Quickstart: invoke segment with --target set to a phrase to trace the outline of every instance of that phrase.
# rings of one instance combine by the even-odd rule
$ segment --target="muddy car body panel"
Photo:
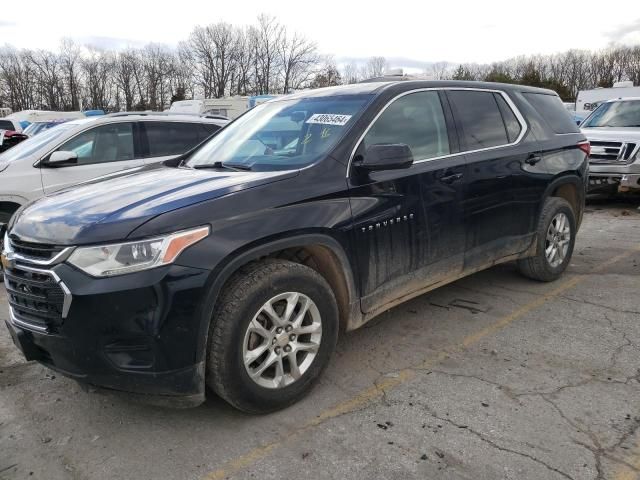
[[[569,201],[579,220],[583,209],[587,169],[583,135],[575,128],[558,136],[526,96],[548,96],[559,102],[552,92],[524,87],[470,82],[439,82],[407,81],[371,83],[299,93],[256,108],[292,108],[291,119],[303,128],[297,142],[278,131],[278,152],[303,148],[311,132],[331,146],[323,150],[309,141],[309,163],[273,167],[257,162],[251,165],[214,164],[198,169],[189,156],[180,164],[155,166],[62,192],[31,204],[14,216],[5,239],[6,278],[12,312],[8,327],[25,355],[91,384],[134,393],[192,398],[195,404],[204,398],[205,372],[214,309],[228,281],[246,265],[274,257],[296,262],[312,258],[313,269],[322,275],[335,295],[341,329],[350,331],[398,303],[460,277],[498,263],[528,256],[535,248],[537,225],[545,199],[556,195]],[[69,255],[83,247],[142,241],[206,226],[211,233],[180,253],[172,263],[133,273],[96,278],[57,254],[69,248]],[[423,149],[415,148],[411,165],[368,171],[362,161],[369,145],[392,144],[391,152],[415,140],[403,134],[416,120],[413,104],[417,101],[436,116],[438,138]],[[475,126],[462,120],[477,101],[492,106],[497,129],[486,145],[472,145]],[[348,114],[309,114],[315,104],[354,105]],[[274,156],[273,136],[261,137],[260,156]],[[297,113],[296,104],[307,108],[306,116]],[[235,122],[247,121],[250,112]],[[63,316],[65,299],[70,302]]]

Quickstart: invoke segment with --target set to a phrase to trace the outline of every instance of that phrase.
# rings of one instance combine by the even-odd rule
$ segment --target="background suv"
[[[301,92],[258,105],[183,158],[119,175],[41,199],[15,214],[5,239],[3,259],[10,309],[9,331],[26,356],[86,383],[183,404],[198,404],[204,400],[206,385],[240,410],[264,413],[290,404],[308,392],[329,361],[340,330],[352,330],[399,303],[494,264],[516,260],[524,275],[543,282],[557,279],[569,264],[584,205],[589,146],[554,92],[522,86],[468,82],[399,81],[360,84]]]
[[[80,119],[62,123],[12,148],[0,156],[0,224],[6,224],[12,213],[27,202],[74,184],[119,171],[165,160],[188,151],[225,125],[228,121],[201,118],[197,116],[154,114],[114,114],[103,117]]]
[[[589,179],[591,191],[640,190],[640,98],[623,98],[604,102],[581,124],[582,130],[591,143],[591,151]]]

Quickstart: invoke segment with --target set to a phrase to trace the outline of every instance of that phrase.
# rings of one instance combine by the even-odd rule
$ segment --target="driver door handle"
[[[440,178],[440,181],[446,184],[451,184],[463,178],[463,174],[461,173],[456,173],[450,175],[444,176]]]

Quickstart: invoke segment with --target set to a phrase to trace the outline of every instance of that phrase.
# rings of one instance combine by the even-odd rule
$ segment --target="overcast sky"
[[[29,48],[55,48],[65,35],[79,42],[110,48],[121,48],[153,42],[175,45],[186,38],[194,26],[223,21],[239,25],[252,23],[259,12],[274,15],[291,30],[299,31],[316,41],[321,52],[334,55],[339,60],[380,55],[395,59],[390,63],[405,63],[411,61],[492,62],[523,54],[559,52],[571,48],[598,49],[612,43],[640,44],[640,0],[620,0],[606,2],[601,0],[482,0],[408,1],[404,0],[355,2],[330,0],[296,1],[158,0],[30,0],[26,2],[8,2],[0,15],[0,43]]]

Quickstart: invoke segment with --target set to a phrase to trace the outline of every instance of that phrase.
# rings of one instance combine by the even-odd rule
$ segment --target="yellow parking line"
[[[524,315],[579,284],[587,276],[581,275],[575,275],[568,278],[556,288],[519,308],[488,326],[464,338],[460,343],[449,348],[426,360],[421,365],[399,371],[392,376],[385,377],[373,386],[342,402],[322,412],[298,428],[291,431],[272,442],[253,449],[246,453],[227,462],[223,467],[204,476],[202,480],[221,480],[242,470],[268,455],[272,451],[288,441],[298,436],[312,428],[328,420],[353,411],[365,405],[386,392],[408,381],[415,376],[416,370],[429,368],[439,363],[452,353],[461,351],[477,343],[484,338],[502,329]],[[613,264],[640,250],[640,246],[622,253],[607,260],[594,269],[590,273],[598,273]],[[635,480],[636,476],[628,477],[623,476],[615,480]],[[640,466],[640,455],[637,460]]]
[[[640,477],[638,470],[640,470],[640,445],[637,445],[633,453],[634,458],[629,462],[629,466],[624,465],[616,471],[614,475],[613,480],[638,480]]]

